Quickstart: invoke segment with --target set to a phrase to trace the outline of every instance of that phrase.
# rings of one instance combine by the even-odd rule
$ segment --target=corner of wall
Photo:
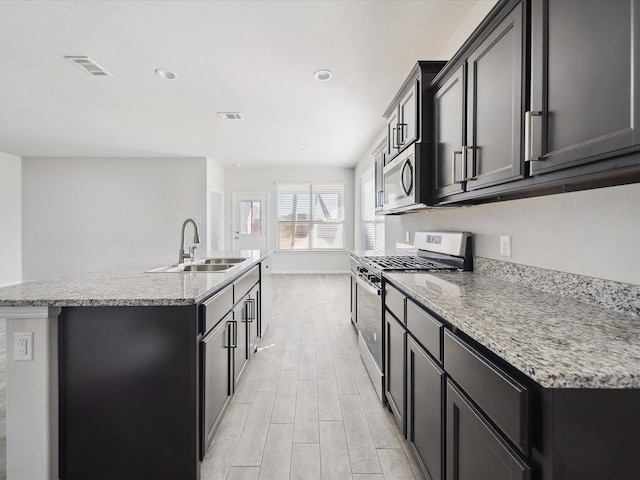
[[[0,152],[0,224],[2,228],[0,232],[0,287],[22,282],[22,271],[22,157]]]

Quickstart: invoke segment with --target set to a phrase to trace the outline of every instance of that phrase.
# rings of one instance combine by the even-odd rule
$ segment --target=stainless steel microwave
[[[387,165],[383,168],[384,192],[383,213],[396,213],[419,208],[424,208],[425,205],[417,201],[416,191],[419,190],[416,159],[416,148],[417,144],[413,144],[399,154]]]

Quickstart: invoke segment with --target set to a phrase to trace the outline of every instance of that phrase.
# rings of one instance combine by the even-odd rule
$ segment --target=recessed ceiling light
[[[331,71],[326,69],[321,69],[314,72],[314,78],[319,81],[327,81],[331,79],[333,75]]]
[[[175,73],[165,68],[159,68],[155,70],[155,73],[160,77],[164,79],[171,80],[175,79],[177,76]]]
[[[305,144],[302,144],[298,145],[298,147],[304,149],[308,149],[309,147],[309,145]]]
[[[241,166],[241,164],[233,164],[232,167],[236,168],[240,168]]]

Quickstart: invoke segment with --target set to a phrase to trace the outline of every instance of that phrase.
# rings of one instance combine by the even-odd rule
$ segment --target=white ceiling
[[[187,1],[4,1],[0,1],[0,151],[20,156],[131,157],[211,157],[222,165],[262,166],[315,165],[351,167],[366,156],[385,126],[382,114],[417,60],[440,60],[459,24],[472,20],[477,25],[496,0],[455,0]],[[64,59],[63,55],[88,55],[114,76],[93,78]],[[321,67],[333,70],[334,78],[328,82],[315,81],[312,73]],[[178,77],[173,82],[159,78],[154,72],[160,66],[174,71]],[[216,112],[242,112],[243,121],[221,121]]]

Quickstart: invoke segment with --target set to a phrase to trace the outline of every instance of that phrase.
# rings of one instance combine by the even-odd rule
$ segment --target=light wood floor
[[[6,479],[6,379],[7,377],[6,372],[7,363],[6,354],[6,322],[3,318],[0,322],[0,480]]]
[[[415,466],[406,453],[406,444],[398,434],[390,412],[381,405],[359,355],[356,332],[350,322],[349,311],[350,292],[348,275],[271,275],[272,284],[263,294],[266,309],[272,309],[272,320],[257,353],[249,363],[236,393],[202,465],[202,480],[299,480],[344,480],[393,480],[416,479]]]

